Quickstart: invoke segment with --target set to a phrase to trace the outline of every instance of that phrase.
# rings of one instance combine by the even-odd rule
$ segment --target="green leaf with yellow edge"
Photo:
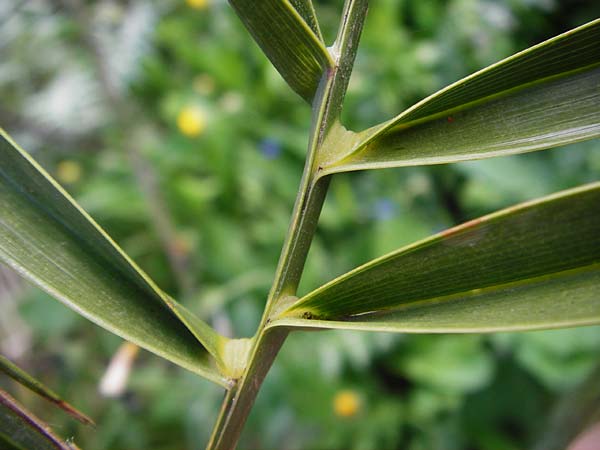
[[[317,37],[321,42],[324,42],[316,14],[314,6],[311,0],[290,0],[290,2],[296,10],[301,16]]]
[[[228,383],[219,372],[214,357],[218,357],[223,338],[199,319],[190,320],[192,314],[161,291],[109,237],[33,159],[0,130],[0,259],[53,296],[82,315],[110,331],[152,352],[224,386]]]
[[[309,293],[283,312],[273,326],[333,328],[410,332],[487,332],[503,330],[523,330],[600,324],[600,183],[594,183],[500,211],[466,223],[370,262]]]
[[[237,0],[230,0],[231,5],[263,51],[291,88],[309,103],[311,103],[320,81],[326,70],[333,67],[333,61],[320,36],[314,32],[318,30],[312,6],[305,1],[296,0],[293,5],[289,0],[263,0],[259,1]],[[301,14],[294,6],[300,7]],[[309,23],[304,20],[306,16]]]
[[[79,448],[74,444],[65,442],[52,431],[49,426],[36,417],[28,411],[6,392],[0,389],[0,444],[3,444],[2,448],[10,449],[61,450],[76,450]]]
[[[39,381],[34,378],[2,355],[0,355],[0,372],[4,373],[32,391],[43,397],[65,411],[73,417],[86,425],[94,425],[93,420],[60,398],[56,393]]]
[[[600,136],[600,18],[523,51],[463,79],[434,94],[387,122],[360,133],[353,133],[350,144],[327,150],[321,165],[323,174],[355,170],[446,163],[534,151],[582,141]]]

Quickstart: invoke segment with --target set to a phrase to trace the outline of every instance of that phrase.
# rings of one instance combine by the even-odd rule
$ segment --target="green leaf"
[[[123,252],[108,236],[41,167],[0,129],[0,259],[59,300],[102,327],[163,357],[222,385],[227,385],[207,351],[216,356],[220,347],[214,344],[222,338],[206,325],[194,327],[180,317],[192,315],[164,294]]]
[[[585,140],[600,136],[600,27],[599,19],[532,47],[463,79],[427,98],[388,122],[355,135],[353,144],[330,155],[322,162],[323,174],[365,169],[446,163],[540,150]]]
[[[9,437],[1,433],[0,434],[0,448],[7,450],[27,450],[22,447],[15,442]]]
[[[276,325],[414,332],[481,332],[565,327],[600,323],[600,183],[595,183],[510,208],[466,223],[370,262],[332,281],[302,298],[282,314]]]
[[[7,443],[7,448],[12,449],[59,450],[76,450],[78,447],[73,444],[68,444],[53,433],[49,426],[44,423],[28,411],[7,393],[0,388],[0,443]]]
[[[320,37],[315,32],[312,16],[314,11],[310,14],[307,1],[294,1],[295,6],[305,5],[300,9],[302,16],[288,0],[264,0],[259,2],[244,0],[230,0],[231,5],[263,51],[291,88],[308,102],[311,103],[321,79],[326,70],[333,66],[332,60]],[[308,25],[303,17],[310,17]]]
[[[0,354],[0,371],[3,372],[13,379],[56,405],[81,422],[87,425],[94,425],[94,421],[63,400],[54,392],[3,356]]]
[[[296,10],[302,17],[305,22],[322,43],[324,42],[312,0],[290,0],[290,2]]]

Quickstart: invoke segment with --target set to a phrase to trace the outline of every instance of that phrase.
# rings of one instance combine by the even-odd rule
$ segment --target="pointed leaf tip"
[[[95,426],[93,420],[60,398],[56,393],[0,354],[0,371],[4,373],[16,381],[54,404],[82,423],[88,425]]]

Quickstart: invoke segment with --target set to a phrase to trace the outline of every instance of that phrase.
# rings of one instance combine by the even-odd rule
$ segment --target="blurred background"
[[[256,329],[276,265],[302,171],[311,109],[292,93],[259,50],[225,0],[150,1],[16,0],[0,2],[0,125],[44,166],[162,288],[228,336],[251,336]],[[600,327],[566,330],[486,335],[400,335],[341,332],[295,333],[289,338],[264,385],[243,434],[239,449],[476,449],[507,450],[531,448],[562,428],[551,424],[552,411],[566,411],[573,419],[587,403],[577,400],[579,383],[600,378]],[[84,428],[4,378],[0,383],[63,435],[87,449],[199,449],[207,441],[223,395],[223,390],[144,351],[128,359],[133,368],[126,387],[99,394],[100,381],[122,340],[89,323],[6,268],[0,267],[0,352],[14,360],[96,420],[98,429]],[[299,292],[304,293],[364,262],[453,225],[506,206],[598,179],[600,172],[600,142],[594,141],[548,151],[461,164],[346,174],[334,177]],[[445,85],[504,57],[599,16],[600,4],[592,0],[372,0],[343,115],[345,126],[358,131],[389,118]],[[334,39],[343,1],[315,1],[326,41]]]

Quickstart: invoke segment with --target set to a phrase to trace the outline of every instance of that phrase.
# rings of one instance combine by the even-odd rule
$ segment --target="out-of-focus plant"
[[[46,172],[3,131],[0,146],[0,258],[30,280],[84,316],[116,334],[224,387],[226,394],[208,448],[225,449],[234,448],[263,381],[289,332],[311,329],[371,330],[410,333],[471,333],[573,327],[600,323],[600,183],[592,183],[511,207],[449,229],[367,263],[302,296],[296,295],[331,178],[348,171],[442,164],[522,153],[588,140],[600,136],[600,20],[593,21],[530,48],[448,86],[387,121],[357,133],[343,127],[342,109],[368,7],[367,0],[346,0],[336,39],[328,48],[310,0],[250,2],[246,0],[230,0],[239,17],[288,85],[313,108],[305,167],[286,239],[260,324],[252,338],[227,338],[159,288]],[[453,392],[471,389],[491,376],[488,361],[478,353],[476,340],[446,342],[448,347],[432,348],[426,343],[399,363],[409,378],[434,387],[452,403]],[[0,438],[13,447],[69,448],[1,390],[4,416]],[[197,137],[207,129],[210,114],[199,105],[182,103],[175,118],[178,129],[187,137]],[[350,388],[336,394],[332,406],[339,417],[360,416],[363,400],[360,393]],[[104,93],[112,105],[123,109],[122,124],[127,125],[132,113],[119,97],[119,82],[103,75]],[[56,174],[65,185],[81,179],[81,166],[64,160]],[[176,267],[178,255],[189,253],[189,243],[181,238],[165,241]],[[463,365],[453,373],[453,355],[464,352],[476,363],[465,378]],[[427,417],[432,401],[422,394],[413,404],[413,416]],[[281,150],[279,141],[266,138],[260,146],[266,158],[276,158]],[[194,201],[198,180],[189,179],[177,187]],[[374,208],[374,214],[387,218],[394,206],[382,198]],[[394,418],[400,412],[386,404],[373,419]],[[239,107],[239,99],[231,95],[222,101],[229,112]],[[448,369],[442,377],[427,363],[433,360]],[[197,79],[197,90],[211,91],[208,79]],[[133,166],[146,164],[136,149],[132,154]],[[152,194],[154,182],[140,177],[140,183]],[[193,8],[206,8],[206,2],[189,2]],[[131,142],[144,135],[140,126]],[[418,177],[412,187],[420,192]],[[231,232],[216,228],[212,234]]]

